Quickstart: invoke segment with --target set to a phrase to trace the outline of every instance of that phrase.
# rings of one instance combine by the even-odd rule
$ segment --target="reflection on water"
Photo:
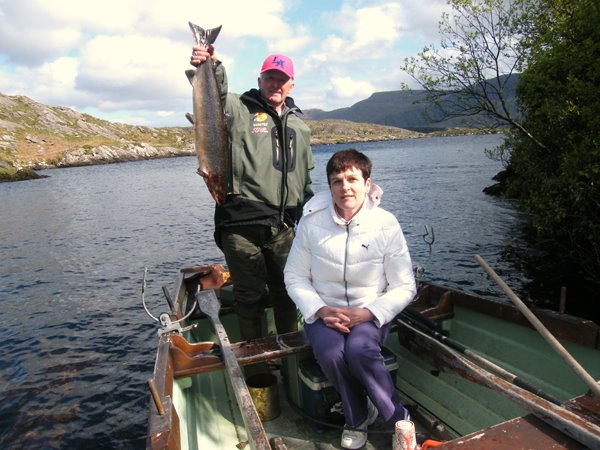
[[[200,177],[195,174],[196,159],[191,157],[47,171],[48,178],[0,185],[0,298],[2,306],[0,328],[3,356],[0,362],[0,382],[3,400],[0,407],[0,444],[1,448],[144,448],[149,396],[145,385],[152,372],[157,339],[155,327],[142,309],[140,297],[144,266],[149,268],[146,302],[156,316],[167,307],[160,287],[171,287],[177,271],[183,266],[224,261],[212,238],[213,203]],[[489,295],[498,295],[498,289],[486,278],[472,256],[481,254],[514,289],[518,289],[525,280],[503,256],[504,248],[521,244],[513,229],[520,219],[509,202],[485,196],[482,190],[502,167],[484,156],[483,149],[501,142],[498,136],[422,139],[354,145],[374,160],[373,180],[384,189],[382,206],[397,215],[408,240],[414,264],[425,266],[427,278]],[[348,146],[323,146],[315,149],[316,167],[313,176],[316,191],[326,189],[325,164],[332,152]],[[425,225],[434,227],[435,241],[430,252],[422,237]]]

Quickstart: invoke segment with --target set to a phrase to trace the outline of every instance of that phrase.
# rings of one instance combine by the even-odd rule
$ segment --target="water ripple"
[[[197,173],[195,157],[47,171],[48,178],[29,182],[0,184],[0,197],[3,207],[0,231],[0,290],[3,356],[0,360],[0,447],[4,449],[38,448],[117,449],[144,448],[149,397],[146,381],[152,373],[157,339],[155,325],[141,307],[140,295],[144,268],[149,270],[146,302],[154,313],[167,309],[161,286],[173,291],[176,274],[181,266],[224,262],[212,239],[213,204]],[[498,136],[476,137],[423,139],[355,145],[370,156],[374,164],[373,180],[384,188],[383,206],[397,216],[405,232],[415,264],[423,264],[430,279],[488,295],[498,293],[472,258],[476,253],[483,255],[514,288],[523,282],[502,255],[507,245],[519,245],[511,227],[520,219],[509,203],[487,197],[481,191],[501,167],[484,156],[483,149],[501,142]],[[325,146],[315,148],[314,190],[325,190],[325,164],[332,152],[347,146]],[[436,238],[431,253],[422,238],[425,223],[434,227]]]

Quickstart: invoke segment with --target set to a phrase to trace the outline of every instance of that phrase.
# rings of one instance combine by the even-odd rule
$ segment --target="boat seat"
[[[435,321],[442,321],[450,319],[454,317],[454,306],[451,292],[447,291],[442,294],[437,304],[432,304],[431,295],[431,289],[429,285],[424,285],[419,290],[414,300],[407,308]]]

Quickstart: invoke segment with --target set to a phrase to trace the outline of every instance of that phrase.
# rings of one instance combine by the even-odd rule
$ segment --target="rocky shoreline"
[[[115,163],[140,160],[195,155],[192,127],[179,127],[157,128],[121,124],[101,120],[87,114],[83,114],[68,108],[43,105],[23,96],[7,96],[0,93],[0,182],[17,181],[40,178],[36,170]],[[312,132],[312,146],[320,145],[379,141],[478,132],[474,130],[457,129],[427,134],[391,126],[328,119],[319,121],[306,120]]]
[[[130,146],[123,148],[110,147],[105,145],[90,149],[78,149],[67,153],[58,161],[37,160],[29,161],[21,161],[11,164],[0,160],[0,182],[20,181],[47,177],[39,175],[36,171],[41,170],[57,168],[85,166],[119,163],[123,162],[194,155],[196,151],[190,146],[186,148],[164,147],[154,147],[143,143],[138,146]]]

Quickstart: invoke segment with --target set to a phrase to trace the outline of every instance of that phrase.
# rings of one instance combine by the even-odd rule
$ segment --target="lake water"
[[[213,203],[202,180],[196,173],[196,158],[178,158],[44,171],[49,178],[0,185],[0,339],[3,348],[0,363],[0,448],[112,448],[127,449],[144,448],[149,397],[146,380],[152,375],[157,340],[156,327],[141,306],[141,291],[144,268],[149,268],[145,300],[155,316],[167,309],[161,286],[173,287],[178,269],[189,265],[224,262],[212,239]],[[484,294],[500,297],[500,291],[486,276],[473,257],[478,253],[517,291],[526,279],[504,256],[510,248],[523,245],[515,229],[521,218],[508,201],[487,196],[482,192],[502,166],[484,156],[484,150],[502,142],[499,135],[431,138],[353,145],[373,159],[373,181],[383,188],[382,206],[396,215],[404,230],[414,263],[425,267],[428,279]],[[332,152],[349,146],[315,147],[314,190],[325,190],[325,165]],[[431,247],[422,240],[426,225],[433,227],[435,240]]]

